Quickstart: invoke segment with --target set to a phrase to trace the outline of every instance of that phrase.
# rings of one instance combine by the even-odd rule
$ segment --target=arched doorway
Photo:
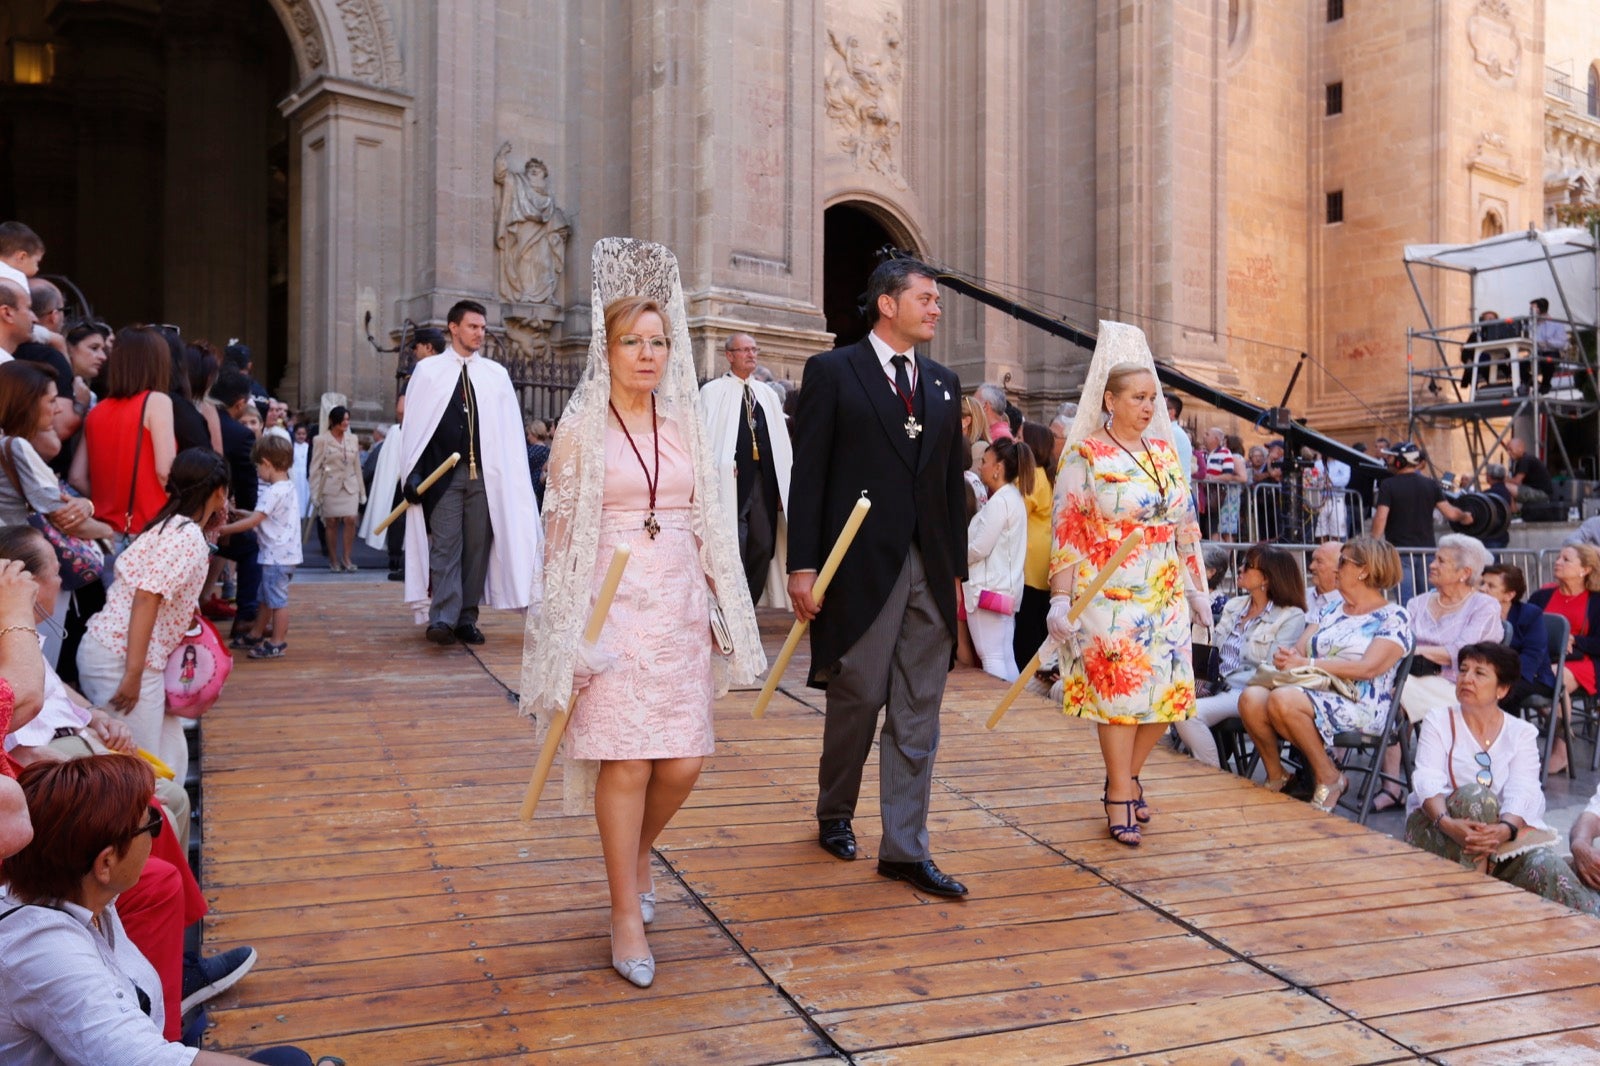
[[[47,243],[43,273],[68,277],[99,317],[116,326],[136,321],[177,323],[188,337],[208,339],[220,347],[236,336],[254,348],[257,376],[271,387],[285,366],[287,355],[289,127],[276,105],[299,80],[294,54],[279,17],[266,0],[163,0],[159,2],[52,3],[48,0],[11,0],[4,29],[10,45],[25,41],[48,59],[30,80],[0,85],[0,157],[0,216],[27,221]]]
[[[868,278],[879,261],[879,251],[890,245],[915,252],[914,242],[878,209],[861,202],[844,202],[827,208],[824,213],[824,307],[827,329],[834,334],[837,346],[852,343],[865,336],[868,326],[862,314],[862,304]]]

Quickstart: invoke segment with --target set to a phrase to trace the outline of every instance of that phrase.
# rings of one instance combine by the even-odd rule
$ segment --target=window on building
[[[1330,225],[1342,223],[1344,219],[1343,191],[1333,191],[1326,194],[1326,223]]]
[[[1342,102],[1342,82],[1334,82],[1325,85],[1325,114],[1330,117],[1342,114],[1343,107]]]
[[[1504,224],[1498,212],[1492,210],[1485,213],[1481,223],[1480,232],[1480,239],[1486,239],[1504,234]]]
[[[1600,65],[1592,65],[1588,71],[1587,92],[1587,113],[1592,117],[1600,118]]]
[[[55,65],[55,46],[44,42],[15,39],[11,43],[12,81],[20,85],[45,85],[53,80]]]
[[[1327,12],[1326,21],[1331,22],[1342,20],[1344,16],[1344,0],[1327,0]]]

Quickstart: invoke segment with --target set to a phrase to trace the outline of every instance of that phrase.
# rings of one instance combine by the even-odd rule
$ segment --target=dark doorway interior
[[[886,245],[896,243],[895,238],[875,216],[859,206],[846,203],[827,208],[824,215],[824,306],[827,328],[835,334],[835,343],[842,346],[862,339],[869,326],[861,313],[867,280],[879,261],[878,252]]]
[[[256,374],[271,388],[286,364],[288,129],[276,106],[294,84],[294,58],[280,21],[263,0],[107,0],[97,3],[7,0],[0,22],[0,55],[28,54],[39,61],[0,69],[0,218],[24,220],[47,245],[43,273],[68,278],[88,308],[115,328],[134,322],[173,322],[187,336],[221,345],[236,337],[253,348]]]

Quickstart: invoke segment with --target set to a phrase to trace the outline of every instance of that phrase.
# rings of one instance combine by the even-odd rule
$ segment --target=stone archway
[[[304,408],[329,391],[344,394],[358,424],[389,420],[392,364],[373,358],[367,323],[386,324],[400,294],[404,203],[404,126],[410,104],[397,42],[386,0],[267,0],[291,39],[300,77],[297,85],[278,107],[290,124],[288,163],[288,253],[287,364],[276,388],[281,395]]]
[[[403,71],[392,23],[384,0],[268,0],[293,44],[303,85],[325,75],[379,87],[398,88],[402,85]]]
[[[884,206],[864,199],[848,199],[827,207],[824,212],[823,281],[823,304],[828,330],[834,334],[837,346],[852,343],[865,335],[868,325],[861,313],[860,304],[870,274],[879,261],[879,251],[887,245],[918,254],[920,245],[906,225]]]

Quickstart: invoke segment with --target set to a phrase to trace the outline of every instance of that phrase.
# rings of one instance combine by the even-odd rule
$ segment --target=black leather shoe
[[[454,637],[466,645],[483,645],[486,641],[484,634],[473,623],[464,623],[456,626],[453,632]]]
[[[393,570],[388,572],[387,577],[387,581],[398,582],[402,582],[405,578],[404,572],[399,570]]]
[[[880,859],[876,870],[880,875],[892,879],[905,881],[920,890],[930,894],[956,898],[965,896],[968,890],[964,885],[940,871],[931,859],[918,862],[894,862]]]
[[[441,622],[429,624],[424,634],[430,642],[443,646],[454,644],[456,640],[455,634],[450,626]]]
[[[857,855],[857,845],[850,820],[845,819],[820,820],[818,841],[821,847],[836,857],[843,860],[854,860]]]

